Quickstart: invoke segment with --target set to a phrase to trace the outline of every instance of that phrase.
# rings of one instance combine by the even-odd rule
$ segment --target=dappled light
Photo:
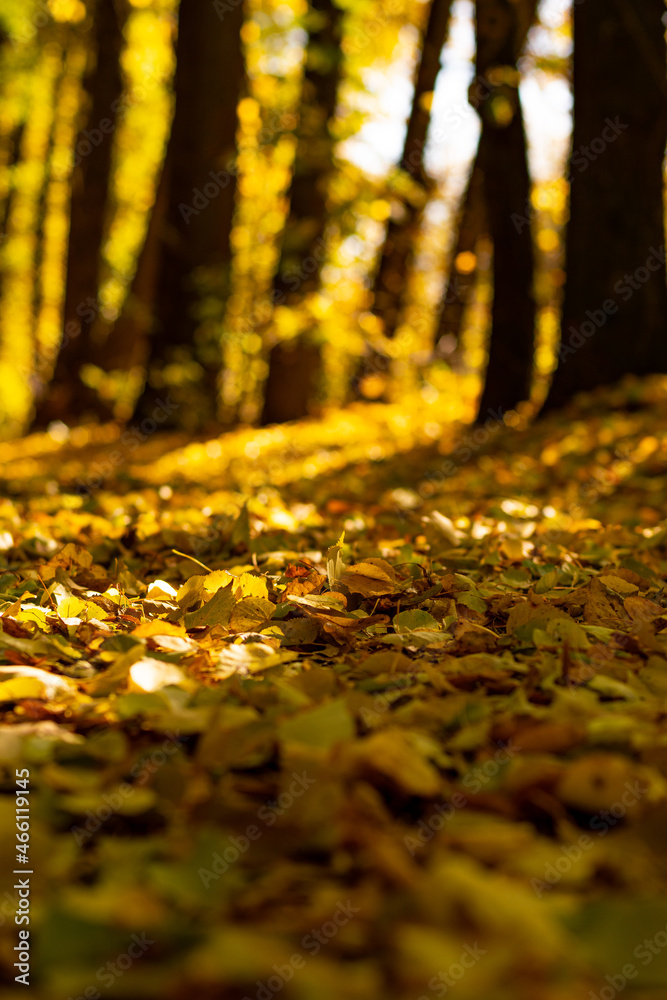
[[[0,0],[0,986],[4,998],[44,1000],[343,1000],[663,1000],[667,992],[667,727],[667,289],[664,240],[664,160],[667,126],[664,2],[528,0]]]

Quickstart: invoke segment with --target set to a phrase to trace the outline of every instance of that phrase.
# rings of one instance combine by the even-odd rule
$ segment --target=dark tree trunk
[[[100,363],[105,370],[126,369],[146,363],[147,338],[155,320],[156,293],[167,203],[169,162],[169,152],[168,147],[160,174],[144,240],[138,259],[135,273],[119,316],[107,337],[101,350]]]
[[[5,175],[6,179],[3,192],[4,196],[0,202],[0,237],[3,241],[7,234],[16,187],[14,167],[19,163],[21,144],[24,128],[24,122],[20,122],[14,126],[9,136],[3,138],[3,148],[1,154],[0,168]],[[0,270],[0,292],[2,288],[2,274]]]
[[[319,345],[292,341],[275,345],[269,355],[269,364],[272,373],[266,384],[263,415],[265,423],[274,422],[283,422],[300,419],[310,412],[321,364]],[[280,414],[280,420],[266,420],[266,414]]]
[[[479,164],[484,158],[483,142],[485,138],[483,134],[462,200],[457,229],[457,239],[451,255],[448,280],[441,303],[435,338],[436,352],[449,357],[460,341],[464,311],[470,299],[477,272],[477,267],[458,271],[456,263],[462,253],[475,254],[479,238],[488,236],[488,224],[484,192],[484,177]]]
[[[34,261],[33,314],[37,322],[42,302],[42,286],[40,277],[44,262],[46,237],[45,232],[49,210],[49,193],[53,177],[53,166],[52,162],[58,124],[57,113],[58,103],[63,82],[67,72],[66,53],[63,49],[61,56],[61,67],[54,80],[49,111],[51,122],[47,146],[44,159],[45,163],[44,177],[37,208],[35,228],[36,242]]]
[[[317,290],[323,261],[328,182],[331,172],[334,143],[330,126],[335,114],[342,57],[340,45],[342,12],[331,0],[311,0],[311,25],[306,50],[306,61],[293,174],[289,195],[290,209],[283,237],[280,260],[274,280],[272,297],[274,305],[296,306],[308,295]],[[281,422],[307,416],[316,393],[321,364],[319,346],[305,334],[292,343],[276,343],[269,354],[269,370],[265,387],[262,424]]]
[[[388,224],[373,284],[373,312],[382,320],[384,336],[394,338],[397,329],[407,276],[410,269],[423,212],[432,184],[424,168],[424,155],[431,118],[431,102],[441,64],[441,54],[448,34],[452,0],[432,0],[422,40],[421,54],[416,68],[413,97],[399,169],[407,173],[418,186],[420,194],[416,199],[404,196],[396,206]],[[365,398],[364,383],[369,376],[387,374],[390,368],[390,358],[378,347],[369,344],[351,380],[350,390],[354,398]],[[373,399],[385,399],[383,394]]]
[[[84,81],[87,104],[84,124],[77,137],[73,175],[63,325],[64,332],[51,383],[38,386],[34,427],[43,427],[56,418],[68,422],[94,415],[104,417],[110,415],[106,405],[80,379],[80,366],[93,360],[95,354],[90,334],[98,309],[98,293],[102,246],[105,234],[112,161],[112,134],[116,128],[117,111],[123,88],[120,59],[123,42],[122,26],[113,0],[97,0],[93,14],[94,50],[92,54],[94,62]]]
[[[493,298],[488,362],[477,420],[484,421],[491,414],[505,413],[530,396],[533,362],[535,307],[533,290],[534,270],[532,239],[530,226],[517,227],[511,216],[524,214],[530,194],[530,181],[527,164],[525,136],[520,111],[517,107],[510,124],[499,128],[492,124],[484,124],[485,138],[480,147],[485,153],[479,164],[483,172],[490,232],[493,244]]]
[[[534,5],[518,3],[513,0],[476,0],[476,32],[477,38],[476,79],[471,87],[471,101],[480,114],[482,126],[479,164],[484,180],[484,192],[493,247],[493,299],[488,364],[477,416],[478,423],[503,414],[529,398],[532,378],[535,308],[533,288],[534,270],[531,226],[517,223],[518,219],[525,219],[530,196],[530,181],[526,153],[526,144],[518,86],[517,60],[524,42]]]
[[[154,411],[161,412],[161,427],[184,427],[192,431],[209,430],[217,425],[222,319],[228,292],[236,182],[234,159],[236,147],[237,107],[245,82],[241,35],[244,18],[244,5],[230,2],[223,5],[181,0],[176,50],[175,105],[170,144],[165,216],[156,279],[156,293],[155,322],[149,344],[146,384],[135,406],[135,420],[155,420]]]
[[[417,67],[411,111],[399,168],[410,176],[422,189],[422,198],[418,200],[403,199],[396,218],[391,219],[388,226],[373,289],[375,313],[383,320],[385,337],[393,337],[396,331],[406,275],[411,263],[422,212],[431,184],[424,168],[424,154],[431,117],[431,102],[428,96],[433,94],[441,64],[441,54],[448,32],[452,0],[432,0],[427,23],[423,38],[421,56]]]
[[[655,0],[632,4],[623,0],[589,0],[574,7],[574,117],[570,212],[566,241],[567,274],[562,317],[562,337],[558,366],[544,407],[547,411],[565,404],[575,393],[617,381],[626,373],[642,374],[667,371],[667,292],[664,261],[663,164],[667,134],[667,85],[665,78],[664,2]]]

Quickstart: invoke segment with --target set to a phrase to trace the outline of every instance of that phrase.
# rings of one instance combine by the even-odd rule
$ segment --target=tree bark
[[[16,191],[15,170],[20,158],[20,150],[24,127],[24,121],[16,124],[9,135],[3,138],[3,147],[0,151],[0,168],[5,177],[0,205],[0,232],[2,240],[6,238],[14,197]],[[0,270],[0,293],[2,290],[2,281],[3,275]]]
[[[33,313],[36,327],[42,302],[43,287],[41,280],[41,274],[44,264],[46,236],[45,232],[49,211],[49,192],[53,177],[53,166],[52,161],[56,140],[56,133],[58,128],[57,113],[58,103],[63,82],[67,74],[66,53],[64,47],[61,56],[61,67],[54,80],[49,111],[51,122],[49,136],[44,158],[45,166],[43,184],[40,193],[36,216],[35,231],[37,240],[34,258]],[[63,41],[66,47],[67,41],[66,35]],[[0,229],[4,230],[0,223]]]
[[[241,35],[244,18],[244,5],[232,2],[198,4],[193,0],[181,0],[176,50],[175,105],[170,144],[165,217],[155,284],[156,290],[155,324],[149,343],[146,384],[136,403],[134,420],[155,422],[154,412],[160,411],[162,428],[184,427],[191,431],[203,431],[217,427],[222,318],[228,292],[231,257],[231,237],[236,187],[234,157],[236,146],[237,108],[245,83]]]
[[[424,168],[424,154],[431,117],[431,101],[441,64],[441,53],[448,34],[452,0],[432,0],[427,23],[423,36],[422,49],[416,72],[413,99],[399,169],[408,174],[421,188],[423,196],[420,200],[402,199],[397,217],[390,219],[373,288],[374,302],[373,311],[383,320],[385,336],[392,338],[396,332],[406,274],[411,264],[423,208],[432,183]]]
[[[493,247],[493,299],[488,364],[476,422],[499,416],[529,398],[532,378],[535,308],[533,287],[534,263],[530,224],[518,224],[517,219],[525,219],[529,204],[531,186],[526,153],[526,144],[518,85],[517,61],[536,5],[508,0],[476,0],[476,33],[477,39],[476,78],[471,87],[470,97],[482,120],[479,164],[484,180],[484,192]]]
[[[98,309],[98,293],[102,247],[106,228],[108,199],[112,162],[112,138],[123,88],[120,57],[124,41],[121,23],[113,0],[97,0],[93,13],[93,40],[92,65],[84,80],[84,91],[87,97],[85,121],[77,137],[73,174],[63,324],[64,334],[50,385],[38,386],[34,427],[46,427],[52,420],[75,421],[93,415],[109,417],[107,406],[80,378],[81,365],[93,360],[95,353],[90,334]]]
[[[155,320],[156,295],[162,242],[163,242],[169,180],[169,148],[167,148],[164,161],[160,169],[160,174],[144,240],[137,263],[136,270],[121,311],[101,350],[100,363],[105,370],[126,369],[145,364],[148,344],[147,339]]]
[[[330,126],[335,114],[342,61],[341,42],[342,10],[331,0],[311,0],[311,23],[306,50],[306,60],[293,175],[289,193],[290,209],[284,232],[280,258],[273,285],[272,298],[274,305],[297,306],[318,288],[324,253],[328,179],[331,173],[334,144]],[[264,392],[264,403],[261,420],[263,424],[287,421],[307,416],[313,403],[321,368],[320,346],[308,334],[297,337],[295,342],[274,344],[269,355],[269,369]]]
[[[476,156],[461,203],[456,240],[451,256],[448,281],[441,301],[439,318],[436,326],[435,347],[436,353],[450,356],[460,341],[463,317],[475,283],[477,268],[459,272],[455,264],[462,253],[474,254],[480,237],[488,236],[488,225],[484,192],[484,177],[479,164],[484,158],[484,151],[479,147]]]
[[[422,39],[421,53],[415,72],[413,97],[399,169],[408,174],[419,189],[421,195],[416,198],[402,197],[389,221],[373,284],[373,311],[382,321],[384,336],[390,339],[394,337],[398,326],[406,279],[413,260],[415,242],[417,238],[424,208],[433,183],[424,169],[424,155],[431,118],[431,103],[441,65],[441,55],[449,29],[452,0],[432,0]],[[353,398],[365,399],[364,380],[370,376],[388,374],[391,364],[390,358],[379,347],[368,344],[351,380],[350,389]],[[383,400],[387,397],[383,393],[373,398]]]
[[[558,365],[545,405],[545,412],[564,405],[575,393],[617,381],[626,373],[642,374],[667,371],[667,291],[664,262],[663,161],[667,136],[667,85],[665,78],[664,2],[648,0],[636,5],[623,0],[588,0],[574,7],[574,52],[573,73],[574,107],[573,148],[570,167],[571,190],[570,217],[566,238],[567,273],[562,316],[562,335]]]

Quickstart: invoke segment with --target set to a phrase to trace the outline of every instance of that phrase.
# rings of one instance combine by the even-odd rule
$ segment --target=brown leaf
[[[545,623],[553,619],[569,619],[569,616],[558,608],[547,602],[542,600],[537,604],[532,600],[524,600],[519,602],[510,610],[507,621],[507,633],[513,632],[519,627],[530,622]],[[534,598],[539,595],[530,595]]]
[[[623,605],[629,616],[636,622],[650,622],[656,618],[667,614],[664,608],[654,602],[642,597],[636,596],[630,596],[624,599]]]
[[[325,581],[326,580],[315,571],[309,571],[304,567],[288,567],[288,569],[296,569],[304,572],[290,574],[286,572],[287,580],[285,589],[281,595],[280,601],[283,602],[288,600],[292,596],[303,596],[312,593],[319,593]]]
[[[587,623],[607,627],[615,627],[619,622],[626,619],[621,602],[610,594],[598,578],[593,578],[588,585],[588,595],[584,607],[584,618]]]
[[[370,597],[391,594],[396,591],[396,574],[392,567],[385,560],[378,558],[370,558],[357,564],[347,567],[340,577],[338,582],[345,585],[351,592],[360,594],[364,597]]]

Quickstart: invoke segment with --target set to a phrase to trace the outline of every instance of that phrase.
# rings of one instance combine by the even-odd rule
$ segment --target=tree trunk
[[[421,55],[416,72],[413,100],[399,169],[408,174],[422,189],[423,197],[418,200],[402,199],[397,217],[391,219],[388,226],[373,289],[375,313],[383,320],[385,337],[393,337],[396,331],[406,274],[410,266],[423,208],[431,183],[424,169],[424,153],[431,116],[431,102],[441,64],[441,54],[448,32],[452,0],[432,0],[427,23],[423,38]]]
[[[476,78],[471,87],[470,97],[482,120],[479,164],[484,180],[484,192],[493,247],[493,299],[488,364],[476,422],[483,422],[491,415],[497,418],[529,397],[532,377],[535,311],[533,287],[534,268],[531,226],[515,221],[525,218],[531,187],[526,154],[526,144],[518,86],[517,62],[534,10],[534,4],[503,0],[477,0],[476,11],[477,54],[476,61]]]
[[[664,261],[663,162],[667,132],[667,85],[665,78],[664,2],[656,0],[635,4],[621,0],[588,0],[574,7],[574,116],[570,211],[566,242],[567,274],[562,317],[562,337],[558,364],[545,406],[546,411],[562,406],[577,392],[612,383],[627,373],[667,372],[667,292]]]
[[[273,285],[272,304],[296,306],[317,289],[324,256],[324,235],[326,222],[327,184],[331,171],[334,143],[329,127],[335,114],[342,59],[341,44],[342,11],[330,0],[311,0],[311,24],[306,50],[306,60],[293,175],[289,194],[290,208],[284,232],[280,259]],[[285,421],[307,416],[315,394],[321,366],[319,346],[306,335],[300,335],[294,343],[276,343],[271,350],[261,420],[263,424]],[[291,384],[297,377],[300,381],[298,385]]]
[[[156,292],[165,222],[169,181],[169,149],[167,149],[160,174],[144,240],[138,259],[135,273],[120,313],[101,349],[100,364],[106,370],[127,369],[146,363],[147,339],[155,320]]]
[[[462,200],[457,229],[457,238],[451,257],[447,284],[441,303],[435,338],[436,353],[450,357],[460,340],[464,312],[474,286],[477,270],[476,266],[458,270],[457,263],[462,253],[474,254],[480,237],[488,236],[488,225],[484,192],[484,177],[479,164],[485,158],[482,146],[482,137]]]
[[[56,419],[68,422],[94,415],[109,416],[107,405],[79,379],[81,366],[95,357],[90,332],[98,311],[98,293],[102,246],[105,234],[113,149],[112,134],[116,128],[117,110],[123,89],[120,59],[123,42],[122,26],[113,0],[97,0],[93,15],[94,63],[84,81],[84,90],[88,100],[84,124],[77,137],[73,175],[63,323],[64,333],[51,383],[38,388],[34,427],[44,427]]]
[[[422,40],[421,54],[416,68],[413,97],[399,169],[408,174],[419,189],[420,197],[402,197],[389,221],[373,285],[373,312],[382,319],[384,336],[393,338],[397,330],[407,275],[410,269],[423,211],[432,183],[424,168],[424,155],[431,118],[431,105],[437,79],[441,66],[441,53],[448,34],[452,0],[432,0]],[[350,388],[353,398],[365,399],[364,382],[370,376],[388,374],[391,363],[390,358],[379,348],[369,344],[351,380]],[[387,398],[383,393],[374,400]]]
[[[154,420],[154,411],[160,411],[162,428],[184,427],[191,431],[205,431],[217,426],[222,317],[228,291],[231,256],[231,238],[236,186],[234,156],[236,147],[237,107],[245,82],[241,35],[244,18],[243,4],[233,2],[196,4],[195,0],[181,0],[176,50],[175,105],[170,144],[164,229],[155,285],[157,291],[154,328],[150,337],[146,383],[135,407],[135,420]]]
[[[56,147],[56,135],[59,124],[57,117],[57,111],[62,85],[67,73],[66,53],[63,49],[61,56],[61,67],[53,82],[49,115],[51,123],[47,146],[44,156],[45,169],[42,188],[40,193],[35,222],[36,244],[34,260],[33,313],[36,320],[35,325],[37,335],[38,320],[43,299],[42,271],[44,266],[47,237],[45,232],[49,214],[49,194],[53,178],[53,154]],[[66,46],[66,37],[63,42]]]
[[[263,422],[283,422],[300,419],[309,413],[321,364],[321,355],[318,345],[297,341],[275,344],[269,355],[269,361],[271,376],[266,382],[264,401]],[[279,420],[266,419],[267,414],[281,415]]]
[[[0,196],[0,232],[2,240],[6,239],[16,187],[15,170],[20,158],[20,151],[25,122],[20,121],[16,124],[9,135],[3,138],[2,147],[0,151],[0,170],[3,176],[2,186]],[[0,271],[0,293],[2,289],[2,271]]]

